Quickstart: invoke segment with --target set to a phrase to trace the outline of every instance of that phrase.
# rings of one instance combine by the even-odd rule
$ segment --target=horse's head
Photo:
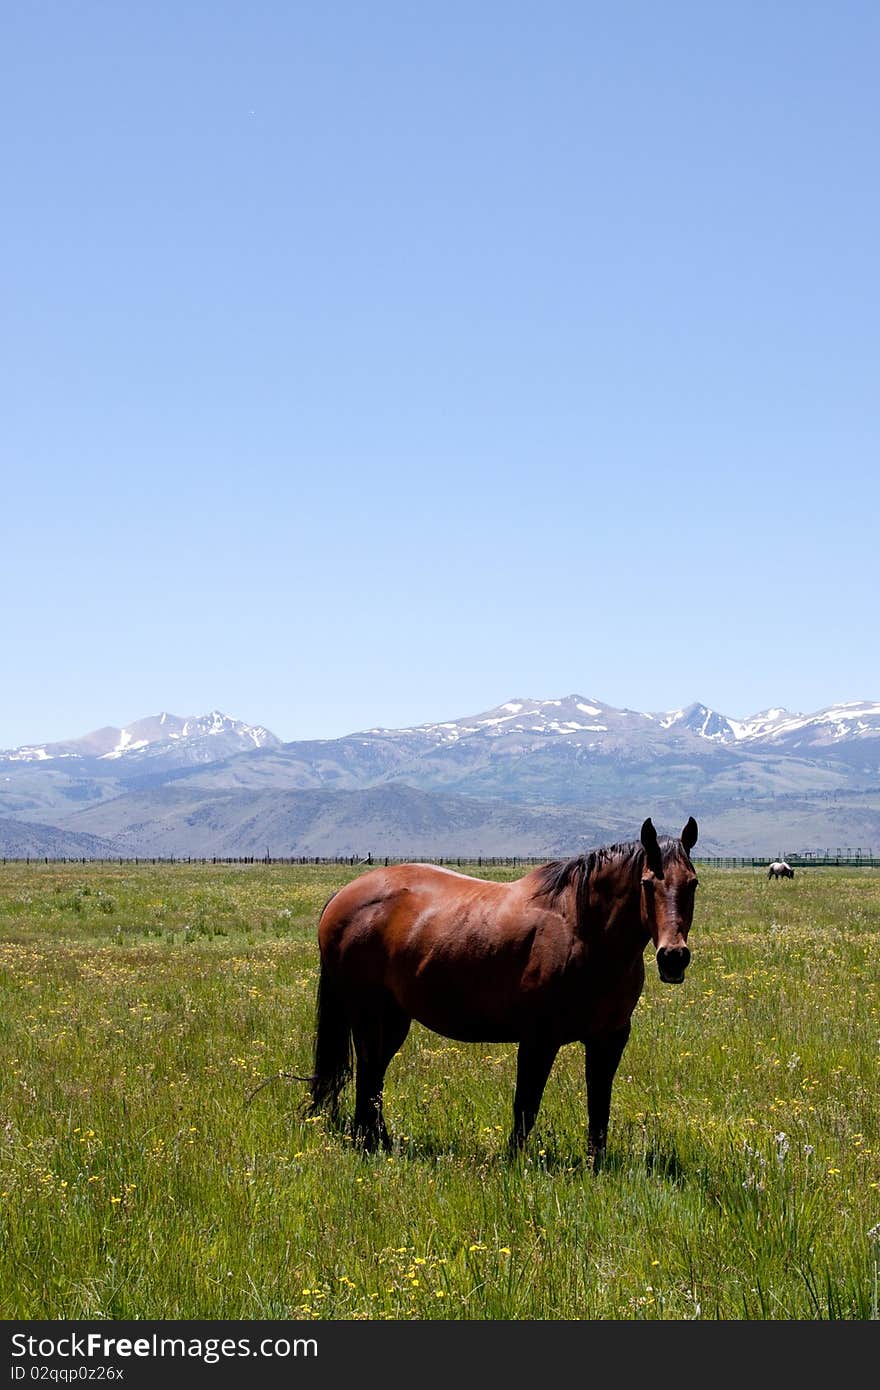
[[[640,838],[644,851],[644,861],[641,881],[641,904],[642,924],[654,945],[660,979],[667,983],[682,983],[691,955],[687,940],[693,917],[695,894],[698,880],[688,853],[697,840],[698,828],[694,818],[690,817],[678,840],[665,837],[661,845],[650,817],[642,825]]]

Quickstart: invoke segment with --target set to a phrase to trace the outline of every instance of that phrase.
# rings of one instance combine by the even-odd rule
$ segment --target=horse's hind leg
[[[387,1151],[392,1146],[383,1115],[383,1091],[385,1074],[390,1061],[402,1045],[408,1033],[411,1020],[389,995],[384,995],[370,1015],[361,1014],[353,1025],[353,1036],[356,1058],[356,1088],[354,1122],[355,1139],[369,1152],[381,1146]]]
[[[520,1043],[517,1055],[517,1076],[514,1100],[514,1119],[507,1150],[512,1154],[520,1150],[534,1125],[548,1078],[559,1049],[556,1042],[527,1039]]]

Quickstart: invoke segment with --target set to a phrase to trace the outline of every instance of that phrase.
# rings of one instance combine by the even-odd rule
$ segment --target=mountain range
[[[515,698],[481,714],[404,728],[371,728],[332,739],[284,742],[264,727],[248,725],[219,712],[181,718],[166,712],[62,742],[29,745],[0,752],[0,854],[90,858],[105,855],[298,855],[371,854],[378,856],[565,855],[615,839],[633,839],[646,815],[671,834],[693,813],[701,825],[697,855],[770,854],[829,848],[880,848],[880,702],[847,702],[805,716],[778,707],[738,720],[698,703],[670,712],[637,712],[573,693],[557,699]]]

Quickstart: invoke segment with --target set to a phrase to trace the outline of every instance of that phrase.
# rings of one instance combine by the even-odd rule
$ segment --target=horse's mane
[[[536,870],[537,887],[533,897],[547,896],[551,908],[568,886],[574,883],[577,925],[579,929],[586,926],[590,898],[589,889],[591,877],[599,869],[610,864],[619,863],[624,873],[634,878],[637,871],[640,877],[646,851],[639,840],[611,844],[566,860],[550,861]],[[664,864],[672,855],[680,852],[680,841],[661,834],[657,839]]]
[[[533,898],[548,897],[551,908],[572,882],[575,886],[576,918],[579,927],[585,922],[589,903],[589,879],[599,851],[594,851],[589,854],[577,856],[567,860],[550,861],[534,871],[537,883]]]

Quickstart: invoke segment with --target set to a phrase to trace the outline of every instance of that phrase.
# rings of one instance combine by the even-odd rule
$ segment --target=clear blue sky
[[[880,9],[875,3],[479,3],[44,3],[9,0],[2,21],[3,251],[0,747],[72,735],[166,709],[182,715],[217,708],[295,739],[467,714],[516,696],[580,693],[639,710],[671,709],[698,698],[734,717],[777,704],[808,712],[841,699],[879,699],[878,564]]]

